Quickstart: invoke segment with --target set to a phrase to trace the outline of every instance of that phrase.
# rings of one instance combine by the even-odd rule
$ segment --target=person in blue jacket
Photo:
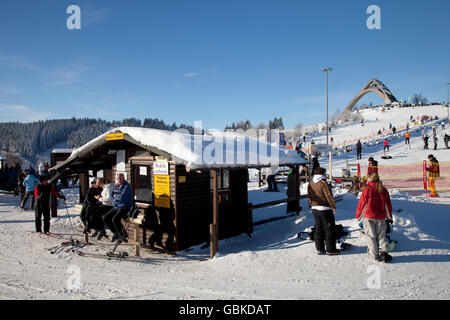
[[[25,206],[27,201],[31,194],[31,200],[30,209],[32,210],[34,209],[35,199],[35,194],[34,196],[35,187],[40,183],[39,179],[30,172],[27,170],[25,170],[26,177],[24,179],[23,184],[25,187],[25,193],[22,200],[20,207],[25,210]]]
[[[121,219],[126,218],[127,214],[132,207],[132,190],[130,184],[126,181],[123,173],[117,174],[116,183],[111,193],[113,200],[113,208],[105,214],[103,220],[105,224],[113,233],[112,242],[116,240],[128,242],[128,235],[121,222]]]

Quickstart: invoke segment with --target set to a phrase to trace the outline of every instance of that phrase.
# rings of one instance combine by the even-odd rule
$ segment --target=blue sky
[[[204,128],[222,129],[233,122],[249,119],[255,125],[282,116],[286,127],[323,121],[326,116],[326,76],[320,69],[331,66],[334,70],[329,76],[329,115],[344,108],[369,79],[376,76],[387,85],[399,100],[419,92],[430,101],[445,101],[447,94],[445,82],[450,82],[449,38],[450,24],[450,0],[411,1],[351,0],[339,1],[255,0],[132,0],[128,1],[104,0],[42,0],[38,1],[2,0],[0,4],[0,122],[13,121],[27,122],[37,120],[76,117],[89,117],[117,120],[125,118],[159,118],[169,122],[192,124],[197,120],[203,121]],[[66,25],[68,5],[77,4],[81,10],[81,30],[69,30]],[[369,30],[366,25],[368,6],[375,4],[381,8],[381,30]],[[376,94],[368,94],[361,102],[383,103]]]

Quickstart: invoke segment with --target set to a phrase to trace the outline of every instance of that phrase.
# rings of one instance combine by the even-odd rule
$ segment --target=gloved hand
[[[66,198],[64,194],[61,194],[60,198],[64,200],[66,200]]]
[[[393,224],[393,220],[389,219],[385,220],[390,224]]]

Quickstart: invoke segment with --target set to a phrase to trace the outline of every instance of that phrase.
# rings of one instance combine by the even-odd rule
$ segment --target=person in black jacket
[[[50,194],[53,194],[56,198],[66,199],[62,193],[58,193],[49,183],[47,176],[40,176],[40,183],[36,186],[35,191],[35,222],[36,232],[42,232],[41,225],[41,220],[43,215],[44,221],[44,233],[49,235],[50,229]]]
[[[362,154],[362,145],[360,140],[359,139],[356,145],[357,155],[357,159],[362,159],[361,152]]]
[[[99,199],[101,195],[105,183],[103,177],[96,180],[95,185],[88,189],[85,201],[84,202],[83,207],[85,207],[85,232],[90,232],[91,229],[93,229],[97,232],[92,236],[94,236],[101,232],[101,236],[98,237],[100,238],[105,235],[104,228],[104,224],[102,218],[103,214],[106,213],[106,210],[102,210],[103,206],[102,202]]]

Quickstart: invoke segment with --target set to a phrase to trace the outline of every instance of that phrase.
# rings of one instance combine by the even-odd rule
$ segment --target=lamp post
[[[328,116],[328,72],[331,72],[332,70],[332,68],[330,67],[325,69],[322,69],[323,72],[326,72],[327,76],[327,82],[326,88],[327,86],[326,93],[327,91],[326,106],[327,119],[326,122],[326,135],[327,147],[329,143],[329,133]]]

